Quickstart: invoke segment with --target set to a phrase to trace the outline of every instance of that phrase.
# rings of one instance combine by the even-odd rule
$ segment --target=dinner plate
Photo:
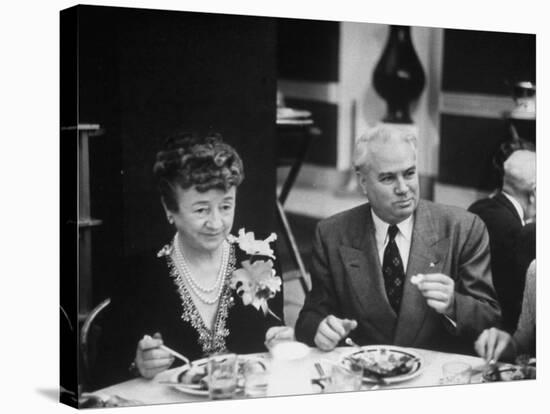
[[[286,107],[279,107],[281,108],[277,108],[277,120],[284,119],[285,119],[307,118],[311,117],[311,113],[310,111],[292,108]]]
[[[419,354],[406,348],[391,346],[372,345],[370,346],[364,346],[359,350],[346,355],[342,359],[342,364],[347,359],[351,357],[360,358],[375,369],[381,366],[391,367],[393,364],[397,365],[401,360],[412,361],[410,368],[405,372],[393,375],[389,374],[382,374],[377,378],[365,372],[363,378],[363,382],[370,383],[378,383],[382,382],[388,384],[403,382],[412,379],[420,374],[424,367],[424,360]]]
[[[177,390],[190,395],[201,396],[208,396],[209,392],[207,388],[205,389],[198,389],[194,387],[190,387],[188,383],[182,382],[182,380],[191,367],[190,365],[185,365],[180,368],[174,371],[169,379],[171,387]],[[208,358],[204,358],[192,362],[193,369],[198,369],[204,370],[204,375],[207,376],[207,368]]]
[[[169,380],[170,386],[174,389],[187,394],[197,396],[204,396],[206,397],[210,394],[206,384],[206,389],[198,389],[192,386],[188,383],[182,382],[182,380],[191,367],[188,364],[173,372]],[[192,362],[193,370],[197,369],[200,373],[202,369],[205,377],[207,374],[207,370],[208,358],[203,358]],[[242,364],[247,361],[252,360],[257,360],[265,363],[264,358],[259,356],[239,355],[238,358],[238,363]],[[239,377],[237,381],[237,393],[244,385],[241,370],[239,367]]]
[[[489,382],[512,381],[521,380],[526,379],[526,375],[521,369],[521,367],[509,364],[502,364],[493,371],[487,371],[482,374],[483,382]],[[532,378],[536,377],[535,368],[531,367],[530,369],[534,371],[530,374],[534,377]]]

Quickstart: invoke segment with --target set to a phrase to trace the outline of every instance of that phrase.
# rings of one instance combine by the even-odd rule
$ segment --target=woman
[[[533,260],[530,265],[527,271],[522,308],[517,328],[513,335],[494,327],[483,331],[475,343],[475,348],[478,354],[488,361],[498,361],[499,359],[512,360],[519,355],[527,354],[534,357],[536,354],[536,260]]]
[[[237,264],[236,248],[226,240],[232,228],[236,204],[237,188],[243,179],[243,164],[237,152],[217,135],[211,135],[201,139],[188,135],[181,135],[169,139],[157,155],[154,171],[166,217],[176,232],[170,243],[162,248],[153,260],[134,262],[134,272],[123,290],[124,296],[132,299],[130,306],[117,310],[124,322],[125,339],[132,338],[135,352],[134,366],[143,377],[150,378],[174,364],[174,358],[160,346],[164,344],[193,360],[219,352],[251,353],[265,351],[265,344],[275,340],[294,338],[292,328],[280,326],[280,321],[270,315],[265,315],[251,306],[245,306],[230,285],[230,278]],[[272,301],[280,304],[279,314],[282,315],[282,298],[280,293]]]

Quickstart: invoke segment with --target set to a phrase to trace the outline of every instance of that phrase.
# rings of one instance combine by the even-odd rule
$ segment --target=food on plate
[[[177,377],[177,382],[184,386],[198,390],[208,390],[208,375],[207,362],[200,363],[193,363],[190,368],[183,370]],[[237,387],[244,387],[244,367],[246,362],[251,359],[238,359],[238,370]],[[257,364],[258,369],[266,369],[264,362],[258,357]]]
[[[123,407],[130,406],[143,405],[143,402],[135,400],[126,399],[117,395],[107,396],[103,396],[86,393],[82,393],[81,397],[79,399],[79,408],[88,408],[111,407]]]
[[[207,390],[208,388],[207,367],[206,363],[201,365],[193,365],[188,369],[182,372],[178,376],[178,382],[184,385],[194,386],[198,389]]]
[[[536,377],[536,372],[535,368],[531,367],[527,367],[527,369],[522,369],[521,367],[510,365],[503,365],[499,366],[495,364],[485,371],[483,375],[483,381],[488,382],[511,381],[527,379],[531,379]]]
[[[143,405],[143,402],[135,400],[126,399],[116,395],[112,396],[111,396],[106,400],[104,402],[104,407],[127,407],[132,406]]]
[[[410,280],[411,283],[415,285],[418,285],[423,280],[424,276],[421,274],[416,274],[418,275],[413,275]]]
[[[418,359],[412,355],[404,353],[396,353],[382,348],[378,350],[364,351],[350,355],[346,358],[353,363],[358,364],[363,367],[364,376],[368,377],[372,377],[376,379],[381,379],[393,377],[411,372],[418,362]]]

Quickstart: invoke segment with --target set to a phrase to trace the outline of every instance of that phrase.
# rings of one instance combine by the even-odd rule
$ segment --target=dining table
[[[209,399],[208,393],[201,394],[185,392],[172,383],[182,369],[181,365],[157,374],[153,379],[136,378],[97,390],[91,394],[104,400],[114,397],[123,401],[130,401],[137,405],[205,401]],[[360,391],[436,386],[442,384],[443,366],[450,362],[459,362],[468,364],[472,368],[470,383],[483,383],[483,371],[487,363],[481,358],[468,355],[440,352],[416,348],[401,348],[401,349],[419,356],[422,362],[418,374],[404,381],[375,383],[363,382]],[[270,392],[267,396],[273,396],[315,394],[326,392],[315,380],[320,378],[319,365],[326,368],[333,364],[337,364],[346,356],[358,350],[348,346],[349,347],[338,347],[331,351],[327,352],[314,348],[310,348],[306,355],[298,361],[285,365],[284,370],[287,385],[292,383],[291,379],[302,378],[307,378],[308,385],[294,388],[288,387]],[[274,363],[273,358],[269,353],[249,354],[244,357],[263,358]]]

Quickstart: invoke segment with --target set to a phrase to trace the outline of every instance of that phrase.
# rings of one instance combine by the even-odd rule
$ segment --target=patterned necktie
[[[384,276],[384,282],[387,296],[390,304],[398,315],[399,311],[403,289],[403,284],[405,277],[403,267],[403,265],[395,239],[398,229],[396,225],[391,225],[388,229],[389,241],[384,251],[382,271]]]

